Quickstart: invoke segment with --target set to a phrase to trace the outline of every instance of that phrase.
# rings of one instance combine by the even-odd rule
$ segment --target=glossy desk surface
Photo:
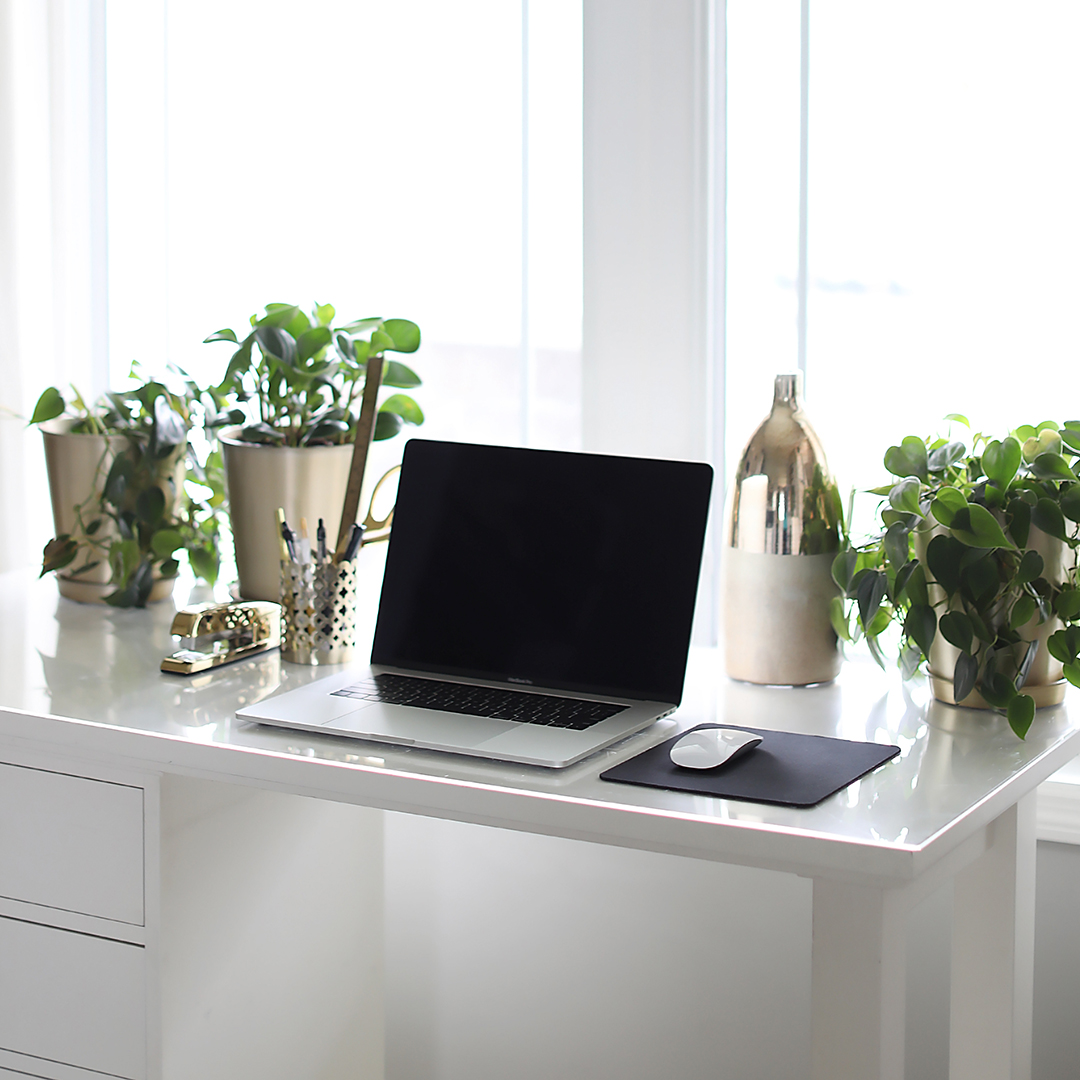
[[[169,601],[138,612],[60,600],[54,581],[0,574],[0,735],[14,744],[223,779],[389,809],[808,874],[899,884],[916,877],[1080,752],[1080,702],[1072,690],[1064,705],[1040,712],[1026,741],[1017,740],[999,716],[932,703],[923,682],[903,683],[870,663],[850,662],[835,684],[797,689],[753,687],[726,679],[715,650],[693,649],[683,704],[675,715],[617,746],[562,771],[512,765],[252,725],[234,719],[234,709],[337,670],[288,665],[274,652],[191,677],[162,674],[159,660],[176,647],[169,633],[174,607]],[[812,809],[792,809],[606,783],[598,778],[605,768],[699,722],[725,722],[897,744],[901,755]],[[375,555],[360,590],[370,629],[376,605],[381,559]]]

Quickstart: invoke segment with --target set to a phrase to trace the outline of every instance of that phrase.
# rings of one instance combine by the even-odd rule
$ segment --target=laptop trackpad
[[[401,705],[389,705],[373,701],[361,712],[357,710],[350,715],[340,715],[324,723],[324,730],[350,732],[362,736],[368,733],[373,737],[399,741],[405,744],[417,743],[438,748],[475,747],[505,732],[513,726],[503,721]],[[361,703],[352,701],[353,707]]]
[[[272,698],[258,702],[258,709],[261,718],[312,725],[326,724],[346,714],[355,714],[366,707],[369,703],[349,698],[323,694],[309,695],[302,704],[288,694],[284,694],[278,699]],[[274,707],[277,700],[283,703],[279,706]]]

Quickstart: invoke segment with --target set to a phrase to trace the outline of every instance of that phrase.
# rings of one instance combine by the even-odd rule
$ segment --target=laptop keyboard
[[[403,705],[546,726],[584,730],[626,709],[626,705],[510,690],[390,674],[380,674],[333,692],[334,696]]]

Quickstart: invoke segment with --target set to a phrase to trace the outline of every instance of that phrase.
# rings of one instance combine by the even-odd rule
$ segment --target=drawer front
[[[59,909],[140,925],[144,923],[143,817],[144,803],[142,788],[3,763],[0,767],[0,896]]]
[[[146,1072],[145,951],[142,947],[0,917],[0,1049],[134,1080],[143,1080]]]

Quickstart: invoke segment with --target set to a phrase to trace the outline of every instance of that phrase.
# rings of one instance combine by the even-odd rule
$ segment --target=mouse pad
[[[844,740],[828,737],[758,729],[739,725],[702,724],[691,730],[725,726],[763,736],[763,741],[752,751],[728,765],[712,770],[697,770],[674,765],[669,756],[672,746],[686,731],[600,774],[601,779],[702,795],[796,807],[812,807],[900,753],[899,746]]]

